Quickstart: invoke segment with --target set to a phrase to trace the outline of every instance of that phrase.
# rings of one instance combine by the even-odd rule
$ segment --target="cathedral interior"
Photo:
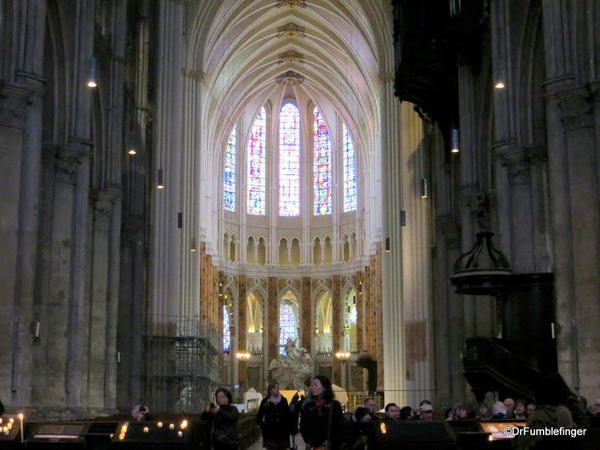
[[[0,398],[7,411],[25,411],[32,417],[77,419],[127,412],[139,402],[163,412],[199,412],[218,387],[227,386],[238,399],[251,388],[264,393],[275,361],[291,350],[302,355],[311,375],[324,374],[351,397],[374,395],[382,401],[412,406],[427,398],[442,409],[466,401],[494,401],[507,395],[531,398],[537,374],[557,370],[575,393],[591,399],[600,397],[600,1],[576,0],[0,0],[0,178],[3,182],[0,209]]]

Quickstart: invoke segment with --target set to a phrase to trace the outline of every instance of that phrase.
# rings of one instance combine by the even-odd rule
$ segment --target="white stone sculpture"
[[[306,349],[302,347],[298,348],[295,340],[288,340],[285,346],[286,355],[281,355],[271,361],[268,372],[268,376],[269,382],[277,382],[282,390],[290,389],[300,389],[305,387],[305,382],[313,374],[313,364],[311,356]]]

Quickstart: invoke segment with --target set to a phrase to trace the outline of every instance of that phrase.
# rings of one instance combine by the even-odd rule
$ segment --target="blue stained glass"
[[[223,306],[223,351],[229,353],[230,353],[231,349],[231,340],[230,321],[229,310],[227,306]]]
[[[315,108],[313,114],[313,180],[314,184],[313,189],[314,211],[314,215],[327,215],[332,214],[332,165],[331,161],[332,147],[331,140],[327,126],[318,108]]]
[[[343,125],[343,190],[344,212],[353,211],[357,209],[357,187],[356,164],[356,157],[351,135],[345,123]]]
[[[298,337],[298,324],[295,312],[291,304],[286,302],[283,302],[280,307],[279,331],[280,330],[279,336],[280,354],[285,354],[284,347],[288,340],[296,340]]]
[[[234,126],[229,137],[228,142],[226,147],[224,167],[224,181],[223,206],[225,211],[235,212],[236,190],[236,154],[237,132],[236,126]]]
[[[253,215],[266,215],[266,111],[263,106],[257,115],[252,127],[251,133],[248,140],[247,150],[248,158],[247,185],[247,213]]]
[[[285,103],[280,110],[279,119],[279,216],[298,216],[300,212],[300,116],[299,109],[293,103]]]

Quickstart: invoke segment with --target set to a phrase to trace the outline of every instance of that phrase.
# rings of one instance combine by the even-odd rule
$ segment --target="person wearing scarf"
[[[279,385],[276,383],[269,383],[267,390],[267,396],[261,403],[257,415],[257,422],[262,431],[263,441],[263,448],[270,450],[290,449],[291,415],[287,400],[279,393]]]

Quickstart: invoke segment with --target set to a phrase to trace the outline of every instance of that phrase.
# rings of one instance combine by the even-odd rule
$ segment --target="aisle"
[[[295,440],[298,447],[298,450],[304,450],[305,446],[301,436],[298,433]],[[250,450],[263,450],[262,443],[262,438],[247,449]]]

